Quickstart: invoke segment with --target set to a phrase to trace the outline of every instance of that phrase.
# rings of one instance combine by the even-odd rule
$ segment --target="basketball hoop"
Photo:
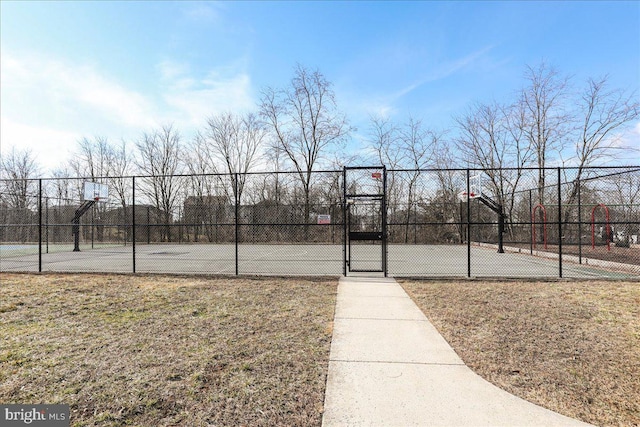
[[[473,192],[466,193],[468,192],[464,191],[458,194],[458,197],[460,201],[465,201],[468,199],[474,199],[480,197],[478,196],[480,195]]]

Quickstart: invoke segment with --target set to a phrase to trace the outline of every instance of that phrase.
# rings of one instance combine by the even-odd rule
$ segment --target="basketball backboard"
[[[478,198],[483,196],[483,181],[482,174],[480,174],[469,177],[469,193],[465,190],[461,191],[458,195],[458,197],[461,201],[465,201],[467,198],[472,199]]]
[[[97,202],[108,202],[108,187],[106,184],[102,184],[90,182],[84,182],[83,200],[87,201],[90,200]]]

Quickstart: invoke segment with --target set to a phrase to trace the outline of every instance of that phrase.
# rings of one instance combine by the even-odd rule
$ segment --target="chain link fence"
[[[343,171],[323,171],[303,174],[293,172],[88,178],[60,178],[25,180],[0,180],[0,271],[52,271],[300,275],[341,275],[349,271],[345,265],[349,231],[365,230],[366,202],[347,219]],[[386,250],[385,270],[392,276],[527,277],[640,277],[640,166],[600,168],[387,170],[384,178],[367,170],[358,182],[361,188],[380,191],[382,179],[386,179],[384,241],[354,243],[353,255],[359,265],[374,266],[384,258],[378,249]],[[83,183],[96,182],[109,186],[109,201],[84,201]]]

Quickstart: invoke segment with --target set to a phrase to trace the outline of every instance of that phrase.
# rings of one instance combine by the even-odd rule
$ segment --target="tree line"
[[[610,87],[608,77],[590,79],[578,86],[569,77],[544,62],[525,68],[522,86],[509,102],[475,102],[454,118],[452,129],[438,129],[423,118],[410,116],[403,120],[385,116],[371,116],[366,130],[366,147],[357,154],[347,152],[347,143],[356,130],[338,105],[332,83],[320,71],[297,65],[288,84],[278,88],[264,88],[254,111],[213,113],[191,139],[186,139],[174,125],[168,124],[147,131],[134,141],[113,142],[102,136],[81,138],[67,164],[53,171],[46,196],[69,201],[81,193],[79,177],[108,184],[111,198],[125,209],[131,198],[131,185],[128,176],[140,175],[140,190],[148,202],[166,215],[165,223],[170,223],[172,212],[188,197],[200,198],[224,196],[231,205],[246,200],[274,202],[278,205],[294,199],[303,207],[302,222],[310,221],[313,205],[321,200],[338,203],[340,199],[339,177],[316,179],[315,171],[341,169],[343,165],[382,164],[391,170],[406,170],[388,177],[388,204],[392,218],[411,220],[411,208],[424,201],[424,170],[435,169],[439,198],[452,205],[464,184],[452,168],[477,168],[484,171],[486,189],[508,218],[515,218],[522,180],[536,187],[535,203],[549,203],[547,167],[561,165],[575,167],[564,179],[570,187],[566,191],[566,204],[575,204],[581,181],[589,177],[589,167],[616,156],[617,151],[632,149],[621,144],[618,136],[639,118],[640,105],[635,94]],[[28,208],[36,183],[28,180],[43,174],[33,152],[14,149],[1,158],[1,203],[11,208]],[[273,179],[252,185],[248,194],[248,173],[258,170],[294,172],[295,184],[276,175]],[[531,167],[539,168],[533,184],[527,170]],[[181,180],[172,177],[181,173],[189,177]],[[571,212],[565,211],[567,222]]]

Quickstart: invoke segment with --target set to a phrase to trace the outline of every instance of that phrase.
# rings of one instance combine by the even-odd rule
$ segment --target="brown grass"
[[[328,279],[220,279],[181,277],[106,275],[52,275],[3,274],[0,283],[0,403],[70,403],[72,426],[108,426],[131,425],[155,426],[260,425],[320,425],[328,360],[337,281]]]
[[[597,425],[640,425],[640,282],[422,282],[404,281],[403,286],[465,362],[480,375],[509,392],[558,412]]]

